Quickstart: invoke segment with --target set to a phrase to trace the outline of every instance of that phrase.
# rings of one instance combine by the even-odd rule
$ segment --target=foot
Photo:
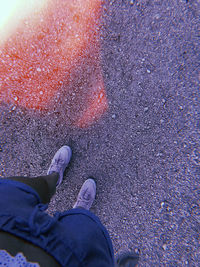
[[[94,180],[90,178],[83,183],[83,184],[79,192],[76,203],[75,204],[73,207],[73,208],[77,208],[80,207],[85,209],[88,210],[90,209],[94,201],[96,194],[96,184]]]
[[[139,258],[139,254],[132,252],[125,252],[127,253],[122,253],[121,255],[117,257],[116,262],[116,267],[125,267],[129,266],[130,267],[134,267],[138,266],[137,263],[138,265]]]
[[[54,172],[58,173],[59,174],[59,178],[57,184],[56,183],[57,188],[62,182],[63,178],[63,176],[65,169],[69,163],[70,159],[71,159],[72,153],[71,148],[68,146],[62,146],[56,153],[53,158],[47,173],[48,175]]]

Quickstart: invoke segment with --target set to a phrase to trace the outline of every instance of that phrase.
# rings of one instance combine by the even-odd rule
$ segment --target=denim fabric
[[[106,229],[101,223],[97,216],[89,211],[81,209],[74,209],[63,212],[56,212],[53,217],[48,215],[45,211],[49,205],[42,204],[39,196],[36,191],[29,186],[20,182],[6,179],[0,179],[0,229],[22,238],[41,248],[51,255],[63,266],[73,267],[80,266],[94,267],[114,266],[114,256],[112,244],[108,233]]]

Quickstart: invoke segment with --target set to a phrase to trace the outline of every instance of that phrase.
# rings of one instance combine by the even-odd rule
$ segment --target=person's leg
[[[97,266],[105,266],[114,267],[114,255],[112,243],[109,234],[107,230],[103,225],[100,220],[95,214],[90,211],[90,209],[95,199],[96,191],[96,184],[93,178],[89,177],[83,184],[80,190],[76,201],[72,209],[64,212],[60,213],[59,217],[59,221],[63,228],[63,236],[66,236],[68,240],[73,240],[73,245],[76,249],[76,255],[80,255],[79,258],[81,258],[83,265],[90,267]]]
[[[47,175],[43,176],[33,177],[35,178],[26,177],[20,176],[22,177],[14,177],[4,178],[7,179],[13,180],[24,183],[32,187],[39,195],[43,203],[49,203],[51,198],[55,193],[56,191],[56,187],[57,187],[62,183],[64,171],[69,163],[69,162],[71,158],[72,154],[71,148],[67,146],[62,146],[56,153],[53,158],[47,173]]]
[[[73,209],[77,209],[90,210],[91,207],[94,201],[96,193],[96,184],[93,178],[88,178],[83,184],[79,192],[76,203],[74,204]],[[115,262],[115,267],[136,267],[138,263],[139,259],[139,254],[137,254],[133,252],[127,252],[125,253],[124,253],[117,258]],[[112,241],[108,242],[108,243],[111,250],[112,252]],[[108,240],[110,239],[108,235]],[[78,236],[81,236],[81,232],[80,235]],[[81,229],[81,227],[78,228]]]
[[[55,172],[53,172],[53,173],[49,175],[36,177],[32,178],[28,177],[9,177],[5,179],[8,179],[18,181],[24,183],[29,186],[33,188],[39,195],[41,199],[42,203],[49,203],[52,196],[55,194],[56,190],[56,185],[58,181],[59,177],[59,174]]]

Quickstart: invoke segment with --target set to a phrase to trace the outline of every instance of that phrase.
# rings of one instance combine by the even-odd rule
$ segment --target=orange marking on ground
[[[91,99],[89,105],[88,104],[87,109],[84,110],[80,119],[75,122],[75,125],[81,128],[83,128],[90,125],[95,121],[99,119],[107,109],[108,107],[107,101],[104,88],[99,88],[98,90],[98,94],[92,98]]]
[[[98,55],[99,45],[98,40],[97,23],[100,13],[101,0],[74,0],[70,1],[62,0],[57,1],[51,0],[47,0],[45,7],[36,12],[29,13],[28,17],[24,17],[20,22],[16,23],[16,27],[3,43],[0,44],[0,89],[1,91],[0,100],[9,103],[14,103],[27,108],[35,108],[41,110],[48,107],[49,102],[52,100],[59,90],[63,81],[70,82],[70,75],[76,67],[76,59],[84,56],[85,49],[91,50],[91,53]],[[85,103],[86,110],[88,110],[82,118],[76,120],[83,122],[76,125],[89,125],[95,118],[99,118],[107,105],[101,70],[97,75],[97,80],[100,79],[101,87],[101,92],[104,96],[102,100],[96,106],[96,98],[89,101],[94,104]],[[93,96],[94,85],[91,89],[91,96]],[[80,77],[85,75],[80,72]],[[96,66],[99,66],[99,62],[96,62]],[[99,60],[97,55],[97,61]]]

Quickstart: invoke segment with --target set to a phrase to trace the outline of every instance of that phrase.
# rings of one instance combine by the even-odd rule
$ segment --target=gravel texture
[[[97,122],[88,128],[82,129],[73,127],[60,117],[58,111],[42,112],[35,110],[30,110],[11,104],[1,103],[0,156],[1,161],[0,172],[1,177],[21,174],[31,176],[45,174],[55,152],[64,144],[71,145],[73,152],[72,160],[66,172],[65,179],[50,203],[48,211],[50,214],[56,210],[63,211],[72,207],[82,183],[91,175],[97,179],[97,195],[92,211],[99,217],[110,233],[116,255],[127,250],[140,251],[140,266],[199,266],[200,260],[199,246],[200,236],[200,199],[199,176],[200,172],[199,149],[199,130],[200,126],[199,107],[199,40],[198,36],[200,3],[195,0],[160,0],[150,1],[146,0],[120,1],[103,1],[102,6],[102,13],[100,30],[101,50],[101,62],[109,109]],[[58,101],[56,104],[61,111],[63,104]]]

